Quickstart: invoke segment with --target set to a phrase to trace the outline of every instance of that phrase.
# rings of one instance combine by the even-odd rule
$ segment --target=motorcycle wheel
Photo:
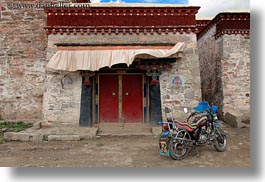
[[[226,150],[227,146],[227,139],[226,134],[225,136],[220,128],[217,128],[217,130],[215,136],[215,142],[214,146],[215,148],[218,152],[224,152]]]
[[[173,138],[170,138],[169,143],[169,153],[171,158],[175,160],[181,160],[185,158],[188,153],[188,149],[190,148],[186,147],[184,142],[178,142],[177,139]]]

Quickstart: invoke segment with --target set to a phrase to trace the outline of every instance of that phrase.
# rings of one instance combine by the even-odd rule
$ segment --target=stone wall
[[[250,40],[249,35],[234,35],[236,34],[229,35],[225,34],[217,39],[215,38],[216,28],[214,25],[207,33],[200,38],[198,42],[199,46],[200,68],[201,72],[202,98],[212,104],[218,105],[220,109],[219,113],[222,119],[223,119],[231,125],[237,127],[241,125],[241,122],[249,122],[250,118]]]
[[[6,0],[1,0],[0,5],[0,51],[0,117],[9,120],[37,120],[42,118],[43,83],[44,83],[45,76],[46,54],[47,40],[44,29],[46,21],[46,16],[43,10],[31,9],[8,9],[7,2],[12,3],[17,3],[22,2],[16,0],[12,1]],[[30,0],[26,2],[34,4],[38,1]]]
[[[43,119],[43,123],[48,122],[48,124],[52,124],[54,126],[58,126],[62,124],[65,125],[74,125],[78,126],[79,124],[80,111],[81,99],[81,91],[82,79],[81,75],[77,72],[72,72],[56,71],[58,72],[47,71],[47,75],[45,81],[44,89],[43,106],[43,113],[44,117]]]
[[[185,51],[184,49],[183,57],[177,60],[177,61],[173,66],[171,70],[164,71],[160,76],[161,98],[162,104],[163,118],[168,117],[174,117],[180,120],[184,120],[189,116],[182,110],[186,107],[190,113],[195,106],[201,101],[201,82],[199,66],[199,61],[197,44],[196,35],[190,34],[192,35],[187,35],[185,40],[186,46]],[[170,114],[166,114],[164,108],[168,107],[172,110]]]
[[[186,42],[186,48],[183,57],[174,64],[172,69],[162,73],[160,78],[161,86],[162,107],[168,106],[173,109],[173,114],[177,116],[178,112],[183,114],[183,107],[194,107],[201,100],[200,81],[200,77],[198,56],[196,40],[196,34],[176,34],[168,33],[170,34],[153,35],[149,34],[131,35],[113,35],[104,34],[106,35],[97,34],[83,35],[79,34],[75,35],[72,34],[68,35],[65,34],[61,35],[48,35],[47,61],[56,53],[57,49],[56,44],[61,43],[97,44],[103,43],[108,44],[119,43],[123,44],[138,43],[136,44],[145,43],[171,43]],[[72,84],[75,88],[73,93],[59,88],[61,80],[68,73],[62,72],[57,72],[53,70],[49,70],[47,73],[47,78],[45,82],[45,87],[49,88],[44,93],[44,117],[47,121],[52,120],[60,120],[59,123],[63,119],[68,124],[76,124],[79,120],[80,105],[81,89],[81,76],[76,72],[71,74],[74,78]],[[63,103],[71,108],[73,115],[69,118],[69,110],[67,109],[58,112]],[[176,77],[181,78],[183,83],[178,86]],[[54,99],[55,95],[60,102],[56,102]],[[70,94],[72,99],[67,98]],[[172,85],[172,79],[173,81],[176,85]],[[57,107],[58,109],[49,109]],[[56,93],[52,91],[56,89]],[[165,113],[163,113],[164,117]]]
[[[224,119],[230,122],[231,125],[236,126],[240,126],[242,122],[249,122],[250,118],[250,35],[223,35],[223,48],[222,69],[223,75],[222,73],[223,93],[224,97],[223,104],[224,104],[223,111],[225,117]],[[231,121],[233,120],[230,115],[236,116],[235,122]]]

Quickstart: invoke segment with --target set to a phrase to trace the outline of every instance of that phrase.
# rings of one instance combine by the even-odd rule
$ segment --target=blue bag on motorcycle
[[[162,155],[169,156],[168,143],[168,138],[170,137],[168,137],[170,133],[169,131],[163,131],[160,136],[159,143],[160,151],[160,155]]]
[[[194,107],[193,109],[198,112],[202,112],[206,110],[211,108],[209,104],[207,103],[209,102],[203,101],[199,103],[198,106]]]

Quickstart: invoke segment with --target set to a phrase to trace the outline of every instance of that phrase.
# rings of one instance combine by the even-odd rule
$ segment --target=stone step
[[[121,131],[119,130],[133,131],[137,132],[138,131],[151,131],[151,125],[148,123],[102,123],[104,124],[99,124],[98,126],[100,131]]]
[[[114,136],[139,135],[153,135],[152,132],[152,128],[150,124],[148,123],[103,123],[102,125],[102,123],[98,125],[99,129],[98,135],[103,136],[110,136],[108,135]]]
[[[152,129],[151,130],[153,134],[158,136],[159,135],[160,135],[162,131],[162,127],[160,126],[156,126],[158,127],[152,127]]]
[[[81,139],[79,135],[48,135],[47,139],[49,140],[47,141],[79,141]]]
[[[4,140],[9,141],[22,141],[29,142],[27,141],[36,142],[40,142],[44,140],[44,135],[42,134],[33,133],[19,132],[8,132],[4,133]]]
[[[78,127],[60,127],[56,128],[49,128],[33,129],[31,128],[21,132],[8,132],[4,133],[4,139],[7,141],[25,141],[42,142],[43,140],[54,141],[72,141],[87,140],[94,139],[96,136],[98,132],[98,128]]]
[[[109,133],[105,132],[100,132],[99,131],[98,136],[151,136],[154,135],[150,132],[113,132]]]

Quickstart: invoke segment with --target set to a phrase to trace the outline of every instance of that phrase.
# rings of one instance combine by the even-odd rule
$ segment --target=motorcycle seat
[[[186,122],[182,122],[175,120],[174,122],[177,127],[181,129],[185,129],[189,131],[192,131],[196,129],[202,122],[207,120],[207,118],[208,117],[204,116],[202,117],[194,123],[190,124],[192,123]]]
[[[185,129],[189,131],[192,131],[197,128],[197,123],[193,124],[191,124],[187,122],[185,122],[175,121],[176,126],[181,129]]]

